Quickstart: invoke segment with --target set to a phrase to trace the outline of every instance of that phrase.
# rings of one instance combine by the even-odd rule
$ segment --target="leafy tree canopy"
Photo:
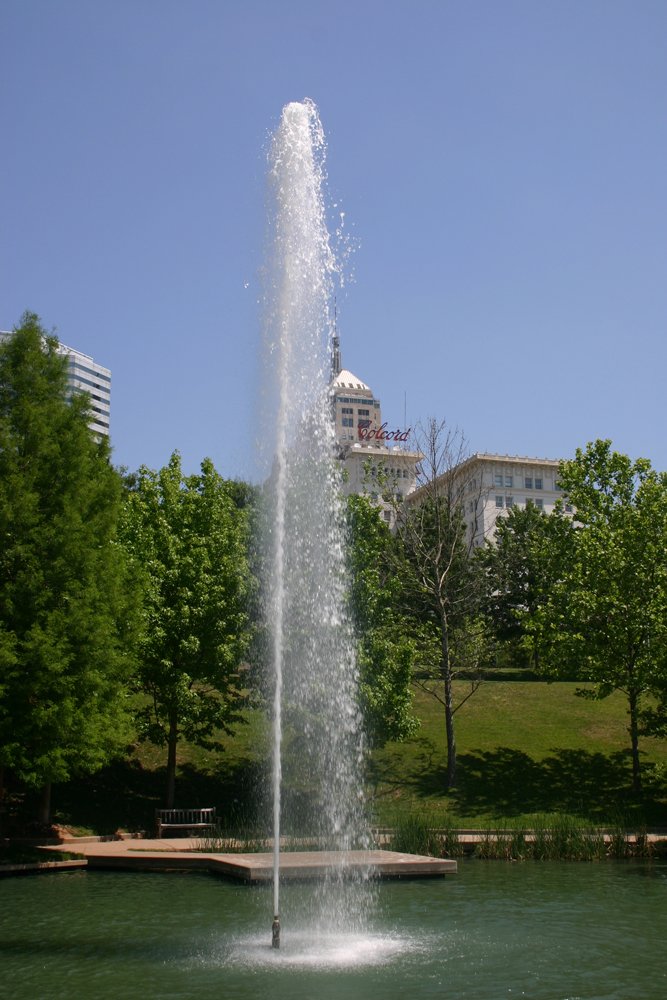
[[[485,584],[484,611],[497,638],[524,648],[529,653],[535,667],[539,666],[538,647],[527,623],[548,597],[554,584],[560,579],[571,539],[572,523],[570,518],[558,512],[548,515],[530,503],[523,507],[515,506],[496,522],[495,539],[477,551],[476,555],[485,572]]]
[[[36,316],[27,312],[12,337],[0,345],[0,652],[0,764],[34,787],[66,779],[73,773],[98,769],[129,737],[125,682],[131,669],[135,619],[132,586],[116,536],[121,494],[120,479],[109,463],[109,440],[95,437],[89,429],[89,401],[86,395],[68,395],[65,358],[57,352],[57,339],[47,335]]]
[[[575,668],[581,680],[591,682],[592,688],[581,691],[588,696],[603,698],[616,690],[624,692],[628,700],[629,724],[633,769],[633,786],[640,789],[638,737],[646,694],[658,690],[665,678],[667,651],[667,474],[654,472],[646,459],[633,460],[613,450],[609,440],[597,440],[576,453],[575,459],[562,464],[558,481],[576,510],[571,552],[561,566],[561,577],[552,588],[548,601],[535,614],[536,629],[549,668],[556,675]]]
[[[411,674],[418,646],[414,634],[414,628],[404,615],[403,579],[396,571],[395,558],[396,543],[378,509],[364,496],[352,495],[347,498],[347,516],[349,535],[350,605],[358,641],[358,660],[360,671],[360,691],[367,735],[372,744],[379,745],[390,739],[405,739],[417,729],[417,721],[412,713]]]
[[[181,470],[180,456],[175,451],[167,466],[155,472],[143,466],[128,483],[123,520],[123,540],[129,554],[143,575],[145,590],[143,636],[140,646],[139,686],[148,699],[140,717],[143,737],[168,748],[167,805],[173,805],[177,743],[183,738],[203,746],[215,746],[215,730],[230,732],[239,719],[239,709],[244,702],[244,683],[240,670],[249,640],[248,599],[251,582],[248,566],[248,511],[236,484],[224,481],[208,458],[202,462],[200,474],[185,476]]]

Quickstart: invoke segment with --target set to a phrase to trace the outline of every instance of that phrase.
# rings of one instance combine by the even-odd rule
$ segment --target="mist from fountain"
[[[310,100],[286,105],[270,149],[269,170],[271,239],[266,270],[265,352],[271,375],[267,393],[273,404],[274,456],[268,491],[266,606],[274,676],[273,735],[274,947],[280,943],[280,846],[285,818],[284,786],[289,785],[291,829],[316,839],[319,846],[342,851],[367,846],[361,775],[363,744],[361,720],[357,702],[357,672],[352,631],[345,613],[344,525],[330,389],[333,323],[332,296],[339,269],[326,224],[325,185],[325,139],[316,106]],[[347,933],[362,926],[367,898],[347,883],[343,853],[339,865],[314,893],[313,910],[306,921],[314,931],[344,928]]]

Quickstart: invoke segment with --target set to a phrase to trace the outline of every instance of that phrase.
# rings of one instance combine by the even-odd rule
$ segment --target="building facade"
[[[380,507],[384,521],[393,526],[396,506],[416,489],[420,454],[409,447],[410,429],[390,428],[382,421],[381,404],[369,386],[348,370],[340,367],[340,351],[336,340],[334,350],[334,363],[331,386],[339,458],[343,467],[343,488],[345,493],[367,495]]]
[[[95,434],[109,436],[110,423],[111,373],[109,369],[95,362],[92,357],[59,342],[57,352],[67,358],[67,382],[69,392],[73,394],[87,392],[90,398],[90,418],[89,427]],[[12,336],[12,332],[0,331],[0,339],[6,339]]]
[[[436,481],[460,507],[466,524],[467,539],[470,547],[479,547],[487,540],[493,542],[497,520],[514,507],[532,505],[548,514],[552,513],[558,500],[564,500],[564,510],[571,514],[571,506],[565,501],[562,490],[558,487],[558,472],[560,464],[559,460],[483,453],[475,453],[453,469],[446,472]],[[409,502],[418,504],[430,487],[424,486],[412,495]]]

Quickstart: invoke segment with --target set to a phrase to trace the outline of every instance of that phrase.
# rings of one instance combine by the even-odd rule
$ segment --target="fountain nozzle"
[[[280,922],[279,915],[275,915],[273,920],[272,929],[272,949],[280,949]]]

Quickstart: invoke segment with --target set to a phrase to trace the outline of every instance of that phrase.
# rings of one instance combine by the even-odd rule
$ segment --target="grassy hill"
[[[414,740],[401,745],[391,744],[374,754],[372,770],[378,820],[391,825],[399,814],[414,808],[438,821],[472,826],[501,819],[558,811],[600,820],[645,818],[648,823],[667,823],[667,800],[663,775],[667,769],[667,741],[644,740],[642,758],[646,767],[645,798],[638,804],[629,793],[631,774],[625,698],[617,693],[598,703],[575,696],[576,684],[517,681],[486,681],[455,716],[459,771],[457,785],[449,794],[444,793],[445,758],[444,713],[437,701],[422,692],[415,692],[415,703],[422,727]],[[457,686],[457,697],[462,698],[470,689],[462,683]]]
[[[457,786],[448,793],[444,791],[445,747],[443,710],[436,700],[416,690],[415,705],[422,727],[412,740],[375,751],[370,762],[368,792],[375,820],[381,825],[392,825],[415,810],[435,825],[478,826],[543,813],[564,812],[603,822],[667,824],[667,741],[645,740],[641,749],[646,770],[644,798],[639,803],[631,797],[625,698],[618,694],[598,703],[575,697],[576,684],[507,680],[485,682],[456,715],[459,774]],[[209,752],[183,745],[179,753],[177,805],[216,805],[229,824],[254,822],[256,814],[267,815],[266,772],[270,741],[266,719],[254,710],[234,738],[225,738],[223,752]],[[165,780],[164,751],[140,744],[128,757],[97,774],[53,789],[54,820],[98,833],[122,829],[152,829],[154,809],[162,803]],[[462,682],[456,692],[461,697],[468,689]]]

